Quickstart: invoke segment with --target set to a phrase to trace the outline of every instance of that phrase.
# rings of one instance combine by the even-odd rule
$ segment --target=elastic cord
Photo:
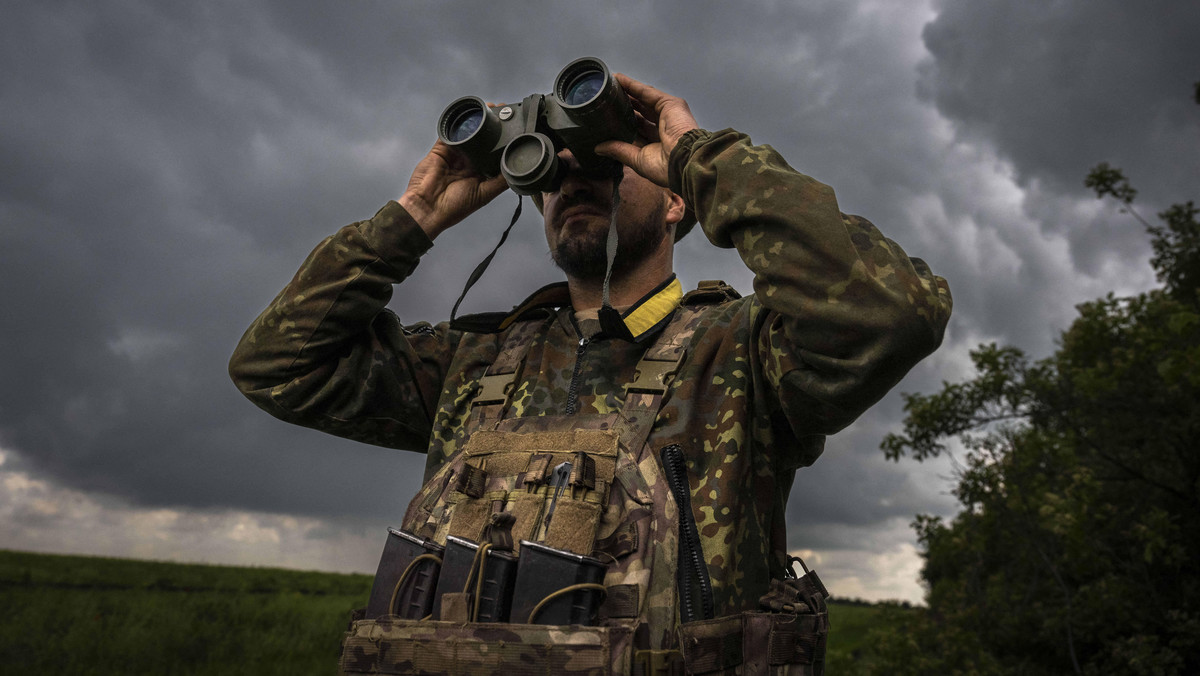
[[[470,571],[462,592],[467,594],[470,590],[473,578],[476,582],[475,596],[472,611],[468,617],[468,621],[475,622],[478,615],[483,584],[487,553],[493,546],[489,543],[480,545],[472,562]]]
[[[530,613],[527,624],[533,624],[536,617],[551,601],[563,595],[571,592],[588,590],[601,592],[602,596],[602,603],[607,593],[607,589],[603,584],[589,583],[578,583],[558,590],[548,595],[539,602]]]
[[[427,553],[415,557],[407,566],[399,578],[395,586],[388,607],[387,615],[397,615],[395,606],[398,599],[401,588],[420,561],[433,560],[440,566],[443,560],[434,554]]]

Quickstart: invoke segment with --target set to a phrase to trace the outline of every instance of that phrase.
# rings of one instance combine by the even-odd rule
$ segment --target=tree
[[[1096,191],[1098,197],[1110,196],[1124,203],[1123,211],[1129,213],[1139,221],[1151,236],[1154,257],[1151,262],[1167,291],[1186,300],[1194,295],[1200,287],[1200,225],[1197,220],[1198,210],[1192,201],[1174,205],[1157,215],[1166,226],[1153,226],[1133,208],[1132,204],[1137,193],[1119,169],[1111,167],[1107,162],[1102,162],[1091,171],[1085,180],[1085,185]],[[1200,83],[1197,83],[1197,96],[1200,97]]]
[[[1016,348],[984,344],[971,353],[977,375],[965,383],[946,383],[936,394],[906,394],[904,432],[886,437],[881,447],[888,459],[936,457],[957,439],[955,495],[962,509],[951,521],[920,515],[914,523],[923,552],[928,608],[875,638],[875,652],[866,658],[868,670],[883,673],[1095,673],[1171,674],[1200,673],[1200,552],[1200,227],[1194,202],[1179,203],[1158,214],[1160,226],[1146,221],[1133,207],[1137,193],[1120,170],[1102,162],[1084,181],[1100,198],[1111,197],[1146,227],[1155,253],[1151,262],[1163,287],[1132,297],[1107,296],[1078,306],[1079,313],[1051,357],[1035,361]]]

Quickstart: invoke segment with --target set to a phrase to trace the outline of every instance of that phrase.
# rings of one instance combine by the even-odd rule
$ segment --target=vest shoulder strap
[[[495,360],[486,370],[477,387],[476,394],[471,403],[472,428],[488,420],[497,420],[501,418],[515,383],[521,365],[524,361],[538,331],[547,323],[546,319],[535,319],[516,322],[509,331]]]

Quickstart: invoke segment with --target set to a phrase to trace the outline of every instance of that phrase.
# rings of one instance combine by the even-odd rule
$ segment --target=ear
[[[664,191],[667,204],[667,210],[665,216],[665,221],[669,224],[673,226],[677,224],[683,219],[686,209],[684,200],[678,195],[668,190]]]

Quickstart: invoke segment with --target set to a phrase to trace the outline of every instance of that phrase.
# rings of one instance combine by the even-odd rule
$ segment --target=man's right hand
[[[449,227],[458,223],[506,190],[508,185],[501,175],[489,179],[475,172],[467,157],[438,140],[428,154],[416,166],[404,194],[397,200],[408,212],[432,240]]]
[[[639,128],[638,138],[632,144],[614,140],[601,143],[595,148],[596,154],[614,159],[631,168],[640,175],[660,186],[669,188],[668,168],[670,156],[680,138],[698,125],[685,100],[668,94],[618,72],[614,76],[628,96],[635,110]]]

